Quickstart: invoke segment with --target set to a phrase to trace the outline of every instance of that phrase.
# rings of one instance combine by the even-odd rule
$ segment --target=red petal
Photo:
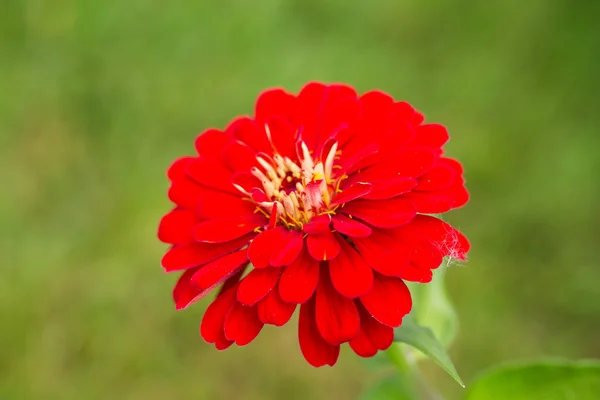
[[[342,190],[342,192],[335,194],[332,201],[330,205],[333,206],[350,202],[356,199],[364,196],[371,192],[371,183],[357,182]]]
[[[198,154],[205,158],[217,160],[221,160],[222,154],[225,147],[231,140],[230,136],[221,131],[214,129],[208,129],[196,138],[195,145]]]
[[[193,229],[193,234],[196,241],[211,243],[220,243],[230,241],[254,231],[256,228],[260,227],[266,223],[264,216],[258,215],[252,215],[237,218],[215,219],[204,221],[196,225]]]
[[[287,231],[282,241],[281,245],[276,247],[271,254],[270,261],[270,265],[277,267],[288,265],[295,261],[301,252],[303,247],[303,236],[302,232],[295,230],[291,231]]]
[[[372,91],[362,95],[360,99],[362,106],[362,114],[359,128],[356,136],[362,136],[368,142],[378,142],[383,144],[382,137],[389,127],[387,126],[386,121],[392,116],[394,109],[394,100],[388,95],[379,91]]]
[[[331,135],[329,139],[325,142],[321,148],[321,152],[319,158],[321,160],[326,160],[332,149],[334,145],[340,146],[338,138],[337,139],[338,134],[342,134],[348,129],[344,128],[337,131]],[[335,161],[339,161],[339,157],[334,157],[334,164],[339,164]],[[341,155],[341,151],[336,153]]]
[[[371,139],[374,140],[378,143],[379,151],[376,155],[367,158],[355,166],[353,170],[363,169],[388,159],[392,155],[401,149],[411,140],[414,135],[414,130],[406,122],[398,120],[394,117],[392,117],[386,121],[380,129],[382,133],[385,132],[385,135],[377,135]]]
[[[395,238],[403,243],[411,249],[410,260],[415,266],[424,269],[434,269],[440,266],[443,260],[443,255],[439,248],[426,238],[410,229],[401,229],[391,232]]]
[[[339,254],[340,248],[339,244],[336,239],[334,234],[331,231],[327,230],[319,234],[313,235],[308,235],[307,240],[307,246],[309,254],[319,261],[324,261],[333,259]]]
[[[435,150],[427,147],[416,147],[403,149],[393,155],[385,161],[376,164],[354,175],[349,180],[349,184],[360,181],[365,182],[375,182],[386,178],[407,177],[417,178],[425,173],[434,166],[437,158],[437,154]]]
[[[372,200],[379,199],[389,199],[411,191],[417,184],[417,182],[414,178],[404,177],[399,177],[375,182],[373,182],[373,190],[363,198]]]
[[[401,324],[403,316],[409,313],[412,307],[412,301],[409,290],[401,279],[376,275],[374,281],[372,290],[368,293],[362,296],[360,300],[367,310],[375,319],[381,323],[391,327],[397,327]]]
[[[216,191],[207,191],[199,196],[196,212],[199,217],[204,219],[223,218],[227,219],[233,216],[238,216],[253,215],[256,207],[253,203],[240,197],[225,193]]]
[[[415,113],[411,119],[411,121],[410,121],[413,126],[419,126],[425,119],[424,115],[418,112],[415,112]]]
[[[360,329],[358,336],[349,342],[349,344],[352,349],[357,355],[365,358],[374,356],[378,350],[370,341],[366,334]]]
[[[378,90],[372,90],[361,95],[360,98],[363,110],[363,119],[368,121],[375,120],[375,121],[385,119],[390,115],[394,108],[394,99],[388,94]]]
[[[454,180],[455,176],[453,169],[447,166],[443,165],[437,165],[419,178],[417,186],[416,185],[415,190],[426,191],[430,191],[443,189],[451,185]]]
[[[405,198],[410,199],[417,208],[418,211],[422,213],[442,213],[462,206],[468,202],[469,194],[464,185],[464,183],[461,177],[455,177],[455,179],[451,186],[438,190],[426,192],[416,191],[410,193],[404,196]]]
[[[176,310],[182,310],[188,307],[194,303],[202,299],[207,293],[200,291],[190,286],[181,292],[181,295],[177,299],[175,307],[176,307]]]
[[[342,214],[338,214],[333,217],[333,225],[336,230],[342,234],[352,237],[364,237],[368,236],[372,233],[372,229],[368,226],[361,223],[357,221],[353,220]]]
[[[255,203],[269,202],[270,198],[266,195],[263,189],[259,188],[253,188],[249,191],[252,199]]]
[[[260,128],[256,122],[251,119],[246,117],[242,117],[232,122],[227,129],[235,138],[251,147],[256,152],[260,152],[271,153],[272,149],[262,126]]]
[[[317,328],[315,318],[314,299],[301,306],[300,311],[298,332],[299,334],[299,344],[303,355],[309,364],[315,367],[319,367],[325,365],[333,366],[338,361],[340,346],[338,345],[333,346],[328,343],[321,337]]]
[[[344,343],[354,338],[358,335],[360,324],[360,320],[359,315],[353,300],[347,298],[342,296],[336,291],[332,285],[326,268],[322,268],[318,285],[315,297],[315,314],[317,326],[321,335],[325,341],[334,345]]]
[[[256,306],[251,307],[245,306],[236,301],[225,317],[224,327],[225,337],[229,340],[233,341],[239,346],[243,346],[249,344],[260,332],[264,324],[259,320],[257,308]]]
[[[371,236],[363,238],[354,238],[353,243],[370,266],[380,273],[387,276],[399,276],[409,262],[410,254],[410,249],[400,241],[379,232],[374,232]]]
[[[439,164],[442,164],[451,168],[452,168],[455,173],[457,177],[462,175],[464,171],[462,166],[461,163],[454,159],[445,157],[441,157],[438,161]]]
[[[295,102],[295,96],[281,89],[278,88],[265,91],[258,97],[255,108],[255,118],[258,120],[265,120],[271,117],[278,116],[290,119]]]
[[[227,165],[231,171],[248,172],[251,168],[259,165],[257,160],[255,151],[245,144],[239,141],[232,141],[224,150],[224,157]]]
[[[379,146],[375,143],[367,143],[356,151],[348,154],[346,147],[342,152],[342,156],[338,163],[340,165],[339,174],[343,175],[344,173],[349,174],[359,169],[358,167],[364,163],[377,155],[379,151]]]
[[[373,318],[360,302],[356,302],[361,320],[361,329],[366,335],[370,342],[379,350],[386,350],[392,344],[394,337],[394,332],[392,328],[382,324]]]
[[[341,295],[351,299],[362,295],[366,293],[372,288],[373,280],[373,273],[371,268],[358,252],[343,239],[339,239],[341,250],[339,255],[329,262],[331,280],[334,287]]]
[[[435,247],[439,249],[444,256],[449,256],[463,260],[466,260],[466,253],[470,250],[470,245],[466,237],[460,232],[440,219],[429,216],[421,215],[417,215],[410,224],[405,227],[401,228],[402,232],[410,234],[412,232],[423,236],[432,243]]]
[[[453,208],[455,209],[463,206],[468,202],[469,198],[469,194],[466,188],[461,184],[458,188],[453,187],[443,190],[452,190],[455,201]]]
[[[158,236],[159,240],[165,243],[175,244],[179,244],[194,241],[191,232],[192,227],[199,221],[191,210],[176,208],[167,214],[161,219],[158,230]]]
[[[196,301],[200,299],[201,292],[197,289],[191,285],[191,278],[198,268],[194,268],[186,271],[181,275],[176,284],[173,290],[173,297],[177,310],[183,309],[194,303]]]
[[[248,259],[246,254],[246,250],[241,250],[216,260],[208,264],[201,268],[192,276],[191,281],[194,286],[201,291],[208,292],[229,278],[241,268],[247,264]]]
[[[174,161],[168,169],[167,171],[167,175],[170,180],[178,179],[187,175],[186,170],[188,164],[196,158],[187,156],[186,157],[182,157]]]
[[[444,213],[454,208],[455,204],[455,200],[452,196],[444,195],[440,195],[435,192],[411,192],[411,193],[404,195],[403,198],[410,201],[419,213],[426,214],[433,214]]]
[[[242,189],[248,193],[254,188],[262,188],[262,183],[255,177],[251,173],[241,172],[235,172],[232,177],[232,185],[237,186],[236,189],[240,191],[237,187]]]
[[[274,227],[276,228],[266,230],[259,234],[250,244],[248,251],[248,256],[255,268],[264,268],[270,265],[270,261],[273,254],[283,245],[283,241],[287,237],[287,232],[285,228],[281,226]]]
[[[192,179],[201,184],[219,190],[237,195],[240,192],[232,185],[232,172],[228,170],[222,162],[206,158],[195,158],[187,167],[187,172]]]
[[[414,146],[426,146],[434,148],[440,148],[448,141],[449,137],[447,130],[444,126],[437,124],[426,124],[417,127],[415,136],[409,145]]]
[[[347,204],[342,210],[343,213],[360,219],[376,227],[385,228],[397,227],[405,224],[411,221],[416,216],[416,210],[412,202],[402,198],[375,201],[359,200]]]
[[[224,324],[226,316],[232,307],[235,301],[236,291],[237,288],[233,287],[216,297],[206,310],[202,319],[200,329],[200,333],[203,339],[208,343],[215,343],[221,350],[234,343],[226,338],[224,332]]]
[[[360,101],[357,99],[355,91],[342,86],[336,85],[329,95],[322,110],[322,115],[321,122],[318,126],[318,139],[315,145],[316,154],[320,154],[324,143],[338,132],[345,127],[354,125],[359,116],[360,110]]]
[[[382,154],[382,159],[396,152],[406,146],[411,140],[415,134],[414,128],[406,121],[401,121],[402,118],[397,115],[389,119],[387,124],[392,126],[381,143],[381,146],[383,150]]]
[[[327,230],[330,224],[331,220],[331,216],[328,214],[323,214],[312,217],[309,223],[303,225],[303,229],[305,233],[310,234],[317,234]]]
[[[318,83],[310,83],[303,88],[298,96],[297,111],[297,118],[293,119],[303,129],[302,136],[309,148],[313,149],[316,156],[321,155],[322,145],[343,125],[350,124],[358,117],[359,107],[355,90],[348,86],[338,84],[330,85],[325,85]]]
[[[215,348],[218,350],[224,350],[230,347],[234,342],[227,339],[224,334],[215,342]]]
[[[178,245],[171,248],[164,256],[162,260],[162,265],[167,272],[192,268],[205,264],[230,253],[240,248],[245,245],[251,240],[251,236],[245,236],[238,239],[228,242],[220,244],[216,244],[198,243],[194,242]]]
[[[408,103],[404,101],[395,102],[390,120],[397,122],[410,122],[415,113],[415,109]]]
[[[266,296],[275,286],[279,278],[281,270],[277,268],[265,268],[261,269],[254,269],[240,282],[237,293],[237,300],[244,305],[252,306]]]
[[[289,121],[281,117],[275,117],[266,121],[266,126],[268,127],[271,138],[271,140],[276,152],[282,156],[292,159],[296,159],[296,149],[295,145],[297,141],[295,128],[289,123]]]
[[[271,229],[275,228],[277,221],[277,211],[278,213],[277,207],[273,206],[271,209],[271,213],[269,217],[269,221],[268,225],[266,229]]]
[[[313,294],[317,285],[319,277],[319,262],[315,260],[304,250],[299,257],[290,265],[284,269],[279,282],[279,292],[281,297],[285,302],[292,303],[296,303],[300,304],[306,302]]]
[[[191,285],[190,280],[193,275],[199,268],[194,268],[185,271],[181,274],[176,283],[174,287],[172,293],[173,299],[176,303],[178,298],[187,287]]]
[[[318,124],[320,123],[322,107],[324,103],[327,87],[321,83],[315,82],[311,82],[303,87],[297,97],[292,120],[294,125],[301,127],[301,138],[311,149],[315,149],[316,145]]]
[[[393,158],[397,158],[396,164],[398,163],[397,168],[395,168],[396,175],[416,178],[421,176],[433,167],[437,158],[437,153],[432,153],[430,149],[425,147],[412,147],[404,149],[392,156]]]
[[[230,288],[238,285],[246,270],[249,266],[249,264],[247,264],[244,266],[226,280],[225,281],[219,290],[218,295],[222,294]]]
[[[260,319],[263,323],[278,326],[283,326],[289,321],[296,307],[296,304],[287,303],[282,300],[279,294],[279,290],[273,289],[266,297],[262,299],[258,305],[258,314]]]
[[[177,205],[183,208],[194,210],[197,206],[200,195],[205,192],[207,188],[202,186],[185,175],[186,176],[178,177],[173,180],[168,192],[168,196],[171,201]]]
[[[427,283],[431,281],[433,277],[433,272],[429,269],[419,267],[411,263],[410,262],[402,272],[400,276],[403,280],[422,283]]]

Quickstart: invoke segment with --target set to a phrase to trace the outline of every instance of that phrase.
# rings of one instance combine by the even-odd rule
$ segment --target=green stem
[[[403,345],[399,343],[394,343],[386,352],[387,356],[398,371],[405,378],[404,380],[409,383],[410,387],[408,388],[410,392],[411,398],[427,400],[444,400],[444,398],[432,388],[430,386],[419,371],[414,355]]]
[[[415,375],[415,366],[411,364],[407,358],[404,350],[401,344],[393,343],[386,353],[387,353],[388,357],[392,362],[398,371],[406,375],[410,375],[411,376]]]
[[[402,377],[403,381],[408,385],[407,389],[411,398],[418,399],[418,388],[416,383],[418,379],[419,372],[415,364],[408,359],[403,345],[398,343],[393,343],[386,352],[386,354],[396,369]]]

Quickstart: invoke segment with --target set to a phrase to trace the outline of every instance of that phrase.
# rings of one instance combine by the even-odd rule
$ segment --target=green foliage
[[[600,362],[566,362],[555,361],[551,362],[534,362],[530,364],[522,363],[497,367],[485,374],[470,387],[466,400],[594,400],[600,399]]]
[[[407,344],[415,348],[423,353],[433,360],[463,387],[465,386],[457,372],[443,345],[437,339],[430,328],[421,326],[415,323],[410,315],[404,318],[401,326],[395,330],[395,341]]]
[[[412,314],[416,322],[420,325],[428,327],[432,330],[435,336],[444,347],[448,348],[456,337],[458,326],[458,320],[456,312],[448,297],[445,285],[446,264],[449,261],[445,260],[443,265],[434,272],[434,276],[431,282],[427,284],[412,283],[408,284],[413,297],[414,307]]]

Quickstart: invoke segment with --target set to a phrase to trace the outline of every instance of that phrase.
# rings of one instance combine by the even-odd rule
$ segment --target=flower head
[[[424,123],[424,117],[405,102],[397,102],[381,91],[371,91],[359,96],[351,86],[309,83],[296,96],[278,88],[263,92],[257,99],[254,116],[235,119],[224,131],[209,128],[195,142],[197,155],[176,160],[167,172],[171,182],[169,197],[176,207],[162,218],[158,234],[161,241],[172,244],[161,263],[166,270],[183,272],[172,293],[178,310],[184,308],[221,286],[201,322],[201,336],[218,349],[249,344],[266,324],[281,326],[287,323],[299,305],[299,344],[305,359],[314,366],[335,365],[341,344],[346,343],[360,356],[369,357],[391,346],[394,328],[399,326],[413,304],[405,281],[428,282],[445,255],[463,260],[470,246],[464,235],[433,215],[464,205],[468,199],[460,163],[443,155],[442,147],[449,137],[444,126]]]

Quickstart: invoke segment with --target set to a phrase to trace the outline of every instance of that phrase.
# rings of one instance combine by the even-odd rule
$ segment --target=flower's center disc
[[[271,158],[262,154],[256,157],[260,167],[252,167],[251,174],[261,181],[263,192],[251,196],[252,200],[256,203],[259,211],[269,216],[276,214],[277,221],[290,229],[301,229],[313,216],[327,213],[331,214],[335,212],[335,208],[330,208],[331,199],[335,194],[342,178],[336,179],[333,175],[333,164],[336,156],[337,142],[332,146],[324,162],[313,160],[305,143],[301,142],[302,155],[301,160],[297,163],[286,157],[276,154]]]

